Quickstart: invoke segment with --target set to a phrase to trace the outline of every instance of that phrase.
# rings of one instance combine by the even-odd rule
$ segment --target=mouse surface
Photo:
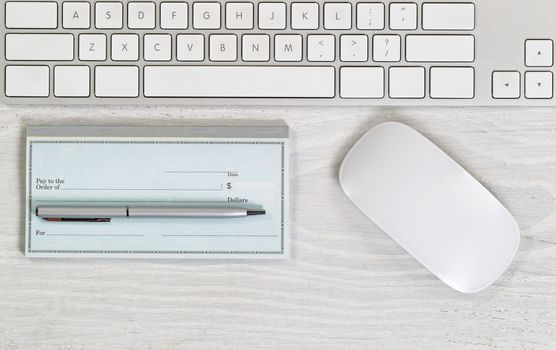
[[[354,145],[345,158],[340,169],[340,183],[344,191],[360,210],[414,257],[440,279],[455,290],[466,293],[478,292],[492,284],[509,266],[519,247],[520,235],[517,223],[505,207],[485,188],[464,169],[434,144],[409,126],[399,123],[383,123],[370,130]]]

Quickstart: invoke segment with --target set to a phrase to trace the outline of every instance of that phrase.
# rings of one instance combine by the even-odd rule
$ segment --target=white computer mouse
[[[509,266],[519,247],[520,235],[518,225],[510,213],[494,196],[463,168],[423,135],[404,124],[388,122],[378,125],[365,134],[348,153],[340,168],[340,184],[347,195],[363,213],[373,221],[408,252],[440,279],[455,290],[466,293],[478,292],[492,284]]]

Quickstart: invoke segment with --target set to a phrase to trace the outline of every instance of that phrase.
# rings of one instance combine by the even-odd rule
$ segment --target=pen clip
[[[51,222],[111,222],[111,218],[43,218],[43,220]]]

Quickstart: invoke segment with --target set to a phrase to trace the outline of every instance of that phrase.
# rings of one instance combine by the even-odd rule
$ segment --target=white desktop
[[[0,57],[0,191],[2,198],[0,221],[0,349],[124,349],[129,350],[244,349],[556,349],[556,142],[556,114],[553,76],[556,3],[552,0],[416,1],[227,1],[5,0],[0,5],[3,53]],[[25,135],[34,125],[61,131],[63,126],[133,126],[142,130],[160,126],[176,131],[193,127],[275,128],[289,126],[289,221],[274,221],[276,195],[264,205],[202,208],[180,204],[179,208],[118,201],[100,209],[99,203],[38,203],[26,191],[26,177],[46,169],[49,181],[70,173],[74,184],[104,184],[103,174],[118,176],[134,169],[140,180],[152,175],[148,167],[125,161],[126,169],[102,160],[91,147],[89,157],[64,163],[64,154],[88,154],[54,144],[37,168],[26,166]],[[468,210],[483,213],[486,206],[498,213],[505,227],[492,236],[495,246],[453,237],[444,258],[453,265],[428,264],[413,244],[437,251],[419,239],[400,240],[396,217],[389,216],[388,226],[372,211],[357,209],[364,192],[351,190],[339,172],[349,152],[368,131],[385,122],[403,123],[422,134],[462,167],[456,172],[479,190],[487,201]],[[68,233],[68,227],[84,227],[71,233],[104,233],[116,234],[114,223],[150,234],[181,221],[196,230],[234,209],[230,233],[219,227],[218,235],[236,233],[237,218],[255,226],[268,219],[276,232],[289,228],[289,256],[278,259],[175,259],[79,258],[83,248],[72,237],[59,237],[38,248],[48,251],[28,254],[26,217],[33,224]],[[500,264],[498,270],[483,268],[478,259],[469,264],[457,252],[488,252]],[[234,160],[262,173],[275,158],[273,152],[260,164],[251,158]],[[283,244],[271,236],[252,240],[257,252]],[[185,256],[194,238],[164,248]],[[390,185],[403,178],[388,178],[386,167],[377,174]],[[71,245],[77,258],[55,258]],[[79,177],[95,163],[106,171]],[[452,202],[440,223],[458,214]],[[207,240],[213,247],[230,245],[214,236]],[[166,158],[154,159],[149,148],[144,154],[159,163],[173,163]],[[480,226],[473,238],[494,232]],[[486,277],[481,285],[470,288],[477,276]],[[416,169],[409,176],[430,172],[433,168]],[[443,275],[443,267],[466,274]],[[361,164],[372,164],[377,158],[363,157]],[[497,241],[507,231],[512,241]],[[126,245],[121,255],[136,254]],[[400,187],[386,191],[400,197]],[[122,197],[114,191],[104,193],[111,198]],[[143,208],[151,217],[137,218]],[[93,254],[111,255],[108,248]],[[250,197],[265,197],[248,189]],[[260,214],[246,218],[248,209]],[[460,188],[453,193],[472,196]],[[210,183],[212,176],[195,179]],[[165,180],[153,176],[152,184]]]

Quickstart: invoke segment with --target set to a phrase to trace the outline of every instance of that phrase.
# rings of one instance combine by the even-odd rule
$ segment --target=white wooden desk
[[[84,349],[147,349],[151,350],[198,349],[305,349],[556,349],[556,109],[471,109],[267,108],[150,108],[122,109],[109,107],[100,109],[4,109],[0,113],[0,349],[12,350],[31,349],[79,350]],[[81,124],[220,125],[265,124],[284,120],[292,130],[292,258],[285,261],[254,261],[56,260],[27,259],[23,255],[24,132],[28,124]],[[437,280],[360,213],[343,194],[336,179],[340,162],[351,145],[370,127],[385,120],[406,122],[432,139],[486,185],[512,212],[522,228],[522,247],[508,272],[491,288],[477,295],[459,295]]]

